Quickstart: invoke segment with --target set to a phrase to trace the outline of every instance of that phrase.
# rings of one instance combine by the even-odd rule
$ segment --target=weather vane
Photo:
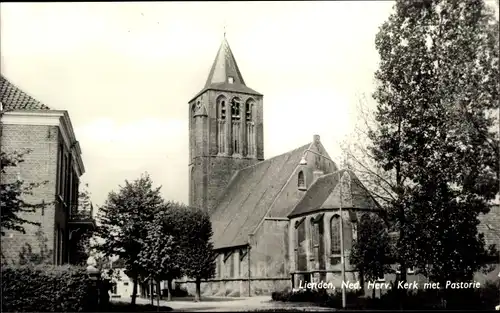
[[[224,33],[223,34],[225,39],[226,35],[226,21],[224,21],[224,26],[223,27]]]

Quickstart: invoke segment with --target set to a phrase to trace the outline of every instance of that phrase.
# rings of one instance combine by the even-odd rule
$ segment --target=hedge
[[[328,293],[323,289],[317,291],[309,289],[303,289],[301,290],[292,292],[287,290],[279,292],[273,292],[271,296],[273,301],[292,302],[305,302],[318,304],[327,307],[340,308],[342,305],[342,296],[341,292]],[[349,303],[356,302],[361,293],[348,290],[346,293],[346,301]]]
[[[424,290],[422,289],[408,293],[403,302],[401,300],[401,294],[395,289],[390,290],[379,298],[368,298],[359,293],[347,292],[346,297],[347,308],[360,310],[367,309],[387,310],[410,309],[414,310],[457,309],[480,310],[493,310],[496,306],[500,304],[500,281],[494,282],[487,282],[477,289],[453,290],[448,290],[446,295],[447,303],[443,303],[444,294],[438,290]],[[273,301],[294,302],[308,302],[331,308],[341,308],[341,292],[329,293],[310,290],[302,290],[294,292],[284,291],[271,293]]]
[[[96,303],[95,290],[91,286],[91,281],[86,272],[85,268],[70,266],[61,266],[39,265],[41,266],[2,267],[2,312],[71,312],[92,311],[92,303]]]

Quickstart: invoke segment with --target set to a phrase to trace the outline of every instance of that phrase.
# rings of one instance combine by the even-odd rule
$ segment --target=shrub
[[[456,290],[452,289],[444,290],[436,290],[430,289],[424,290],[420,289],[416,291],[408,293],[403,303],[401,303],[403,309],[422,310],[449,309],[484,310],[491,310],[500,303],[500,281],[495,282],[489,282],[477,289],[468,289]],[[377,299],[367,299],[365,308],[372,309],[400,309],[399,293],[395,290],[391,290]]]
[[[328,293],[324,290],[299,289],[291,292],[289,291],[272,292],[272,298],[274,301],[291,302],[306,302],[318,304],[324,306],[335,308],[341,308],[342,304],[342,295],[340,291],[336,291],[332,293]],[[358,299],[359,293],[346,290],[346,298],[347,302],[355,303]]]
[[[500,303],[500,281],[488,282],[477,289],[449,290],[421,289],[414,291],[408,292],[402,304],[400,290],[394,289],[389,290],[379,298],[366,298],[361,296],[361,292],[346,291],[346,300],[347,308],[361,310],[365,309],[378,310],[399,310],[401,305],[403,309],[420,310],[451,309],[491,310]],[[340,290],[336,289],[334,293],[326,293],[324,290],[318,291],[302,289],[294,292],[284,291],[277,291],[272,293],[272,300],[286,302],[309,302],[332,308],[342,308],[342,296]],[[447,299],[446,306],[443,299]]]
[[[17,311],[40,312],[46,311],[57,312],[66,312],[71,311],[76,312],[92,310],[91,304],[97,301],[92,293],[91,282],[84,268],[68,266],[59,266],[42,265],[38,266],[2,267],[2,311]]]

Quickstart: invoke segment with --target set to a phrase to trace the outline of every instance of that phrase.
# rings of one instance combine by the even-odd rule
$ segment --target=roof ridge
[[[312,144],[310,143],[307,144],[280,154],[272,157],[268,159],[263,160],[257,163],[250,165],[239,170],[238,171],[238,172],[255,167],[259,165],[272,160],[279,157],[283,157],[285,155],[302,149],[307,146],[308,147]]]

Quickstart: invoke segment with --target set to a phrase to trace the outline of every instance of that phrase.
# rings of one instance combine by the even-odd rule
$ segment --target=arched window
[[[246,104],[246,120],[248,121],[252,121],[253,117],[253,109],[254,105],[253,100],[248,100]]]
[[[297,222],[295,226],[296,230],[296,243],[295,247],[296,255],[296,270],[301,271],[307,271],[307,249],[308,251],[306,236],[306,230],[305,228],[306,224],[303,219]]]
[[[231,140],[233,151],[234,154],[238,154],[241,153],[240,148],[240,128],[241,124],[240,123],[240,104],[241,100],[236,97],[231,100],[231,108],[232,130],[232,140]]]
[[[312,243],[312,251],[315,262],[317,269],[325,269],[325,260],[324,255],[325,257],[324,246],[324,239],[323,235],[324,231],[323,224],[324,226],[324,213],[321,213],[312,218],[311,219],[311,227],[312,235],[311,233]],[[320,273],[321,279],[326,279],[326,276]]]
[[[302,188],[301,189],[305,188],[305,180],[303,171],[300,171],[298,174],[298,188]]]
[[[343,241],[345,249],[351,250],[353,243],[353,226],[351,220],[348,218],[344,218],[343,223]]]
[[[233,98],[231,102],[231,109],[232,119],[235,120],[235,119],[239,120],[240,118],[240,99],[238,98]]]
[[[220,96],[217,100],[217,141],[218,153],[225,153],[226,149],[226,98],[222,96]]]
[[[314,218],[311,218],[311,233],[312,243],[312,247],[319,245],[319,225],[315,220]]]
[[[331,219],[330,227],[331,229],[331,254],[336,255],[340,254],[341,252],[341,248],[340,227],[340,216],[338,215],[334,215]]]
[[[246,103],[246,137],[247,151],[247,155],[253,156],[256,154],[255,143],[256,139],[255,138],[255,134],[253,118],[254,112],[254,101],[253,99],[249,99]]]

